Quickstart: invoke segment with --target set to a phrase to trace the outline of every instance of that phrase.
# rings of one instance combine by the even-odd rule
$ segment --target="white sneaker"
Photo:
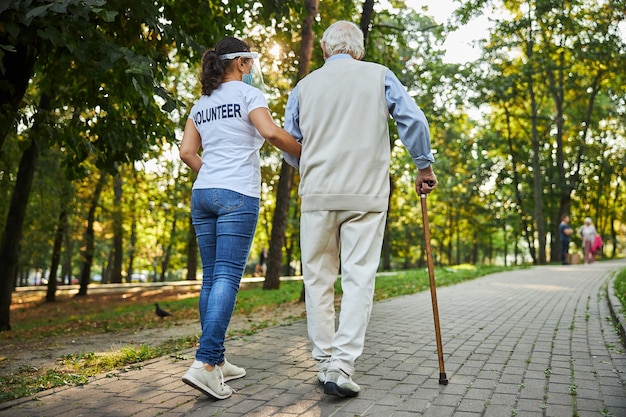
[[[354,397],[358,395],[360,391],[359,385],[353,382],[350,375],[348,375],[342,371],[337,369],[331,369],[326,372],[326,379],[324,385],[324,393],[344,397]]]
[[[183,382],[207,395],[216,399],[225,399],[231,396],[233,392],[232,388],[224,383],[224,377],[222,373],[221,367],[217,366],[210,372],[205,369],[202,362],[196,360],[191,366],[182,378]]]
[[[246,371],[244,368],[236,366],[230,363],[224,357],[224,364],[218,367],[220,368],[225,382],[228,381],[244,377],[246,375]]]

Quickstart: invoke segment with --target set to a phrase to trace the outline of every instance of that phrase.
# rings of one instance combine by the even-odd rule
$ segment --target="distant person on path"
[[[324,386],[324,392],[332,395],[353,397],[359,394],[361,388],[352,379],[356,361],[363,352],[366,331],[372,309],[375,277],[379,265],[389,198],[390,139],[387,122],[391,114],[397,124],[400,138],[418,168],[415,184],[417,193],[430,193],[438,184],[431,167],[434,160],[430,145],[429,126],[424,114],[394,74],[382,65],[361,61],[364,54],[364,36],[358,26],[348,21],[339,21],[327,28],[320,42],[326,64],[301,80],[290,94],[286,108],[285,127],[303,146],[301,160],[285,157],[286,161],[300,169],[301,223],[301,251],[306,303],[308,332],[312,347],[312,356],[318,363],[318,379]],[[343,292],[338,329],[335,328],[334,286],[339,270],[341,264],[341,283]]]
[[[195,361],[182,378],[185,383],[216,399],[228,398],[234,391],[224,382],[245,376],[246,370],[229,363],[224,356],[225,335],[233,312],[240,283],[249,254],[259,216],[261,179],[259,151],[265,140],[287,153],[299,158],[301,145],[285,131],[274,123],[262,92],[249,84],[256,56],[244,42],[236,38],[226,37],[219,41],[214,48],[204,53],[200,77],[202,96],[194,105],[186,122],[180,149],[180,158],[198,175],[193,185],[191,201],[191,213],[203,265],[203,280],[199,300],[199,309],[202,331]]]
[[[595,239],[598,234],[596,229],[592,222],[591,217],[587,217],[584,219],[584,223],[578,230],[578,234],[581,238],[584,251],[584,264],[591,264],[595,262],[595,256],[593,248],[594,243]]]
[[[565,265],[569,264],[567,258],[570,240],[573,230],[570,225],[570,218],[568,214],[563,214],[561,217],[561,222],[559,226],[559,230],[561,247],[561,264]]]
[[[264,247],[261,252],[259,258],[259,262],[256,267],[255,270],[255,275],[258,276],[265,276],[266,274],[267,268],[268,252],[266,248]]]

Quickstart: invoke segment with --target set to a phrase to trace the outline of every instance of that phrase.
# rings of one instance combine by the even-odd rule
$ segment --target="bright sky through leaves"
[[[488,15],[484,15],[478,18],[474,18],[469,24],[465,25],[456,31],[449,34],[444,45],[446,52],[445,59],[447,62],[460,63],[476,60],[480,54],[480,48],[475,44],[477,40],[486,38],[490,24]],[[425,7],[429,8],[427,14],[433,17],[438,23],[445,24],[450,18],[455,10],[458,6],[453,0],[406,0],[407,6],[411,7],[418,11]],[[619,25],[622,39],[626,40],[626,22],[622,21]]]
[[[472,20],[469,24],[462,27],[458,30],[449,34],[444,45],[446,52],[445,58],[446,62],[462,63],[475,60],[480,56],[480,49],[474,42],[487,36],[487,30],[489,26],[488,16],[483,16]],[[429,8],[426,14],[432,16],[437,23],[444,24],[451,18],[452,14],[458,5],[454,4],[453,0],[407,0],[406,5],[420,12],[423,7]]]

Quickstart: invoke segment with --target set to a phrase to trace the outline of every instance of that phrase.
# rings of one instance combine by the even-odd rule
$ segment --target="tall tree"
[[[16,186],[19,193],[14,192],[12,198],[7,221],[2,238],[2,246],[0,246],[0,257],[3,261],[0,265],[0,331],[10,330],[10,307],[12,294],[16,279],[19,254],[19,246],[13,243],[20,240],[22,235],[24,218],[26,211],[26,205],[32,183],[34,168],[39,152],[36,142],[31,141],[29,147],[22,155]]]
[[[187,253],[187,262],[186,266],[187,274],[186,279],[194,281],[197,280],[198,260],[198,249],[196,236],[192,221],[190,214],[187,218],[188,220],[188,224],[187,243],[186,247]]]
[[[94,231],[94,224],[96,215],[96,211],[98,207],[102,190],[106,182],[106,175],[102,173],[99,178],[95,186],[91,201],[89,205],[83,239],[83,245],[80,252],[81,261],[80,268],[79,281],[80,287],[77,296],[87,296],[89,282],[91,278],[91,269],[93,264],[95,240]]]
[[[52,251],[50,268],[50,272],[48,280],[48,286],[46,294],[46,302],[56,302],[57,278],[58,272],[61,261],[62,249],[64,238],[67,234],[68,226],[69,200],[70,192],[70,186],[63,188],[60,207]]]
[[[368,36],[374,15],[374,0],[364,0],[360,23],[359,22],[359,26],[364,35],[364,47],[367,48],[367,42]]]
[[[22,180],[16,182],[13,194],[14,210],[24,209],[26,203],[39,150],[59,143],[66,153],[66,166],[71,174],[77,175],[81,162],[95,152],[98,165],[111,171],[114,162],[140,159],[146,149],[168,131],[162,122],[165,118],[153,96],[160,95],[165,100],[164,109],[173,109],[174,102],[158,82],[164,75],[165,67],[161,64],[167,61],[171,37],[158,3],[139,0],[131,5],[124,1],[70,0],[62,3],[43,1],[24,2],[12,0],[1,5],[2,20],[0,58],[0,87],[3,99],[0,103],[0,144],[4,143],[11,131],[27,90],[24,84],[33,81],[31,102],[40,104],[23,113],[39,115],[61,114],[69,119],[64,122],[65,135],[54,131],[54,119],[47,122],[44,135],[32,134],[31,145],[23,157]],[[0,282],[3,289],[11,289],[17,273],[17,256],[23,224],[23,215],[9,213],[1,245],[3,262],[0,268]],[[0,330],[9,329],[11,291],[0,299]],[[145,117],[150,123],[134,123],[139,117]],[[85,110],[91,110],[91,117],[86,119]]]
[[[31,137],[28,147],[24,152],[21,159],[14,192],[13,193],[0,248],[0,259],[4,259],[0,266],[0,287],[2,291],[0,298],[0,331],[10,330],[10,308],[12,291],[16,280],[19,255],[19,243],[22,237],[26,208],[33,180],[36,165],[40,152],[40,146],[35,139]],[[47,95],[42,95],[39,104],[41,111],[36,115],[33,127],[33,136],[40,134],[44,136],[49,119],[50,99]]]
[[[273,218],[269,252],[268,256],[266,277],[262,289],[278,289],[280,285],[280,279],[286,228],[288,220],[290,197],[295,169],[284,161],[282,161],[280,177],[276,194],[276,204]],[[313,26],[318,13],[319,0],[305,0],[305,14],[302,25],[300,51],[299,55],[297,81],[303,78],[309,71],[315,36],[314,35]]]
[[[113,177],[114,187],[114,204],[112,216],[113,218],[113,231],[112,254],[112,261],[109,266],[110,270],[110,283],[122,283],[122,268],[124,251],[123,250],[123,213],[122,209],[123,185],[121,174],[119,172]],[[128,277],[128,281],[130,281],[130,277]]]
[[[500,103],[491,109],[492,126],[508,126],[509,136],[508,148],[509,162],[505,158],[500,166],[511,166],[511,160],[517,169],[502,174],[517,181],[514,186],[521,223],[526,226],[524,232],[533,261],[537,263],[547,263],[547,237],[551,237],[551,260],[558,259],[559,248],[558,228],[560,214],[571,213],[578,208],[572,204],[573,193],[580,190],[582,176],[589,166],[586,157],[599,145],[597,140],[606,126],[607,107],[599,106],[605,94],[623,94],[623,87],[617,79],[607,75],[618,73],[626,63],[624,56],[625,44],[618,32],[616,23],[624,19],[624,15],[606,4],[585,0],[574,0],[559,4],[546,0],[515,1],[502,2],[508,14],[496,22],[489,40],[485,45],[484,63],[480,75],[483,92],[481,99],[498,97]],[[461,9],[461,15],[465,17],[495,3],[488,0],[468,1]],[[492,73],[485,77],[485,68]]]

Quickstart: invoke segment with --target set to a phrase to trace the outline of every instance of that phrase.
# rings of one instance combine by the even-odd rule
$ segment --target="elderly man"
[[[431,150],[428,123],[423,113],[394,74],[385,66],[361,61],[364,54],[364,37],[359,27],[350,22],[338,21],[326,29],[321,42],[326,64],[300,81],[290,95],[286,106],[285,129],[303,144],[300,160],[285,155],[286,161],[300,169],[301,221],[301,252],[309,337],[312,344],[312,356],[318,363],[318,378],[326,394],[353,397],[359,394],[361,388],[352,379],[357,358],[362,354],[366,331],[372,309],[375,277],[378,268],[388,207],[389,192],[390,141],[387,121],[391,114],[397,125],[400,136],[418,169],[415,185],[417,193],[430,193],[438,184],[431,167],[434,160]],[[341,282],[343,294],[338,328],[335,330],[334,286],[339,270],[341,264]]]

